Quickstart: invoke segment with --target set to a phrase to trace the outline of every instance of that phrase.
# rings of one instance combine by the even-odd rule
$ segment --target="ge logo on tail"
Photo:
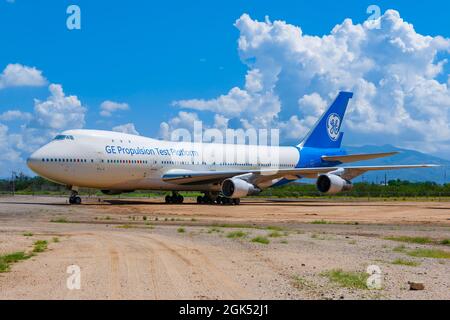
[[[332,139],[334,141],[338,140],[341,122],[340,116],[334,113],[331,114],[330,114],[327,120],[327,132],[331,140]]]

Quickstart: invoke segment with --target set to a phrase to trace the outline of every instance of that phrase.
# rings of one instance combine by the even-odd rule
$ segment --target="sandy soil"
[[[326,201],[272,202],[247,200],[240,206],[200,206],[190,203],[182,205],[163,205],[160,200],[115,200],[99,202],[95,197],[80,206],[68,206],[65,198],[18,196],[0,198],[0,255],[18,251],[30,251],[35,240],[49,240],[49,249],[27,260],[13,264],[10,272],[0,274],[0,299],[443,299],[450,299],[450,260],[408,257],[405,253],[393,250],[403,243],[383,239],[387,236],[426,236],[437,240],[450,238],[450,202],[330,202]],[[379,290],[352,289],[339,286],[320,274],[334,268],[364,272],[368,265],[378,265],[382,271],[383,288]],[[81,268],[81,290],[68,290],[66,283],[68,277],[67,268],[72,264]],[[407,251],[417,248],[432,248],[450,251],[448,246],[436,244],[427,245],[404,243]],[[409,291],[408,281],[419,281],[425,284],[424,291]],[[395,265],[391,262],[399,258],[417,262],[418,266]],[[251,242],[255,236],[265,236],[271,241],[267,245]],[[269,237],[268,225],[282,228],[277,237]],[[226,237],[231,231],[245,231],[245,237],[235,239]],[[324,219],[330,224],[314,224],[310,222]],[[51,222],[64,220],[69,223]]]

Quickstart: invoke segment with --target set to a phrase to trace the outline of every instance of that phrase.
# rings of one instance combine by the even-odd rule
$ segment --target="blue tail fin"
[[[299,146],[303,147],[326,148],[340,148],[343,136],[344,135],[340,131],[344,116],[349,100],[353,97],[353,93],[349,92],[340,92],[337,98],[329,108],[322,116],[310,132]]]

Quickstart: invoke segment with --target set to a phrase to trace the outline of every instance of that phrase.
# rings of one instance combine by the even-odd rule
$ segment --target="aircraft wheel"
[[[197,204],[203,204],[203,197],[202,196],[198,196],[197,199]]]
[[[82,201],[81,197],[77,196],[71,196],[69,199],[69,204],[72,204],[79,205],[83,202]]]
[[[239,205],[240,204],[240,200],[238,197],[237,199],[233,199],[233,204],[235,205]]]
[[[180,195],[179,194],[176,198],[176,203],[181,204],[184,202],[184,197]]]
[[[171,204],[172,202],[172,197],[168,195],[165,197],[165,203],[167,204]]]

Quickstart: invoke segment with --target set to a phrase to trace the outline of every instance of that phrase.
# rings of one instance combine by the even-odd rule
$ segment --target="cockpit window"
[[[71,135],[58,135],[53,139],[56,140],[74,140],[74,137]]]

